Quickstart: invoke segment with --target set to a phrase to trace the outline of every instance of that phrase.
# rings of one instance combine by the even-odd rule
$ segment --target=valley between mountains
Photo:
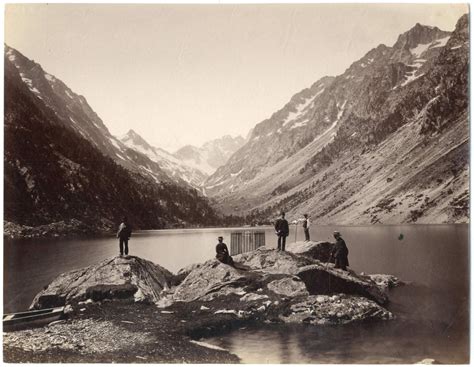
[[[393,46],[379,45],[351,64],[342,75],[324,77],[293,96],[287,104],[250,130],[246,137],[225,136],[208,142],[201,146],[186,146],[173,153],[151,145],[133,129],[121,137],[114,137],[84,97],[75,93],[57,77],[46,72],[40,65],[9,46],[5,46],[5,86],[4,217],[7,229],[20,233],[25,229],[56,223],[78,223],[84,233],[89,228],[110,231],[126,212],[138,229],[269,223],[281,209],[287,211],[289,219],[295,219],[304,213],[310,214],[314,222],[322,224],[467,223],[469,216],[469,158],[468,92],[469,42],[468,15],[463,15],[452,32],[420,24],[400,35]]]

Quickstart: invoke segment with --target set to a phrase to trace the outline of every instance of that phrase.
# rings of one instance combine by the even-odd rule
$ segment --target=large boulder
[[[310,265],[302,267],[298,270],[297,274],[304,282],[310,294],[322,294],[343,293],[363,296],[373,300],[380,304],[387,304],[388,298],[384,290],[368,277],[361,276],[351,271],[345,271],[334,268],[334,264],[328,263],[325,264],[318,262]]]
[[[304,256],[324,262],[328,262],[332,250],[334,245],[330,242],[316,241],[299,241],[287,245],[286,250],[298,255]]]
[[[281,274],[297,274],[300,268],[314,263],[314,261],[308,258],[294,254],[290,252],[286,251],[281,252],[274,249],[258,248],[257,250],[239,255],[234,257],[235,261],[247,267],[251,270],[259,270],[266,273]]]
[[[265,294],[292,297],[311,294],[324,294],[343,293],[363,296],[382,304],[387,303],[387,296],[379,286],[367,276],[358,275],[353,272],[335,269],[333,264],[322,262],[288,252],[281,252],[269,249],[260,248],[254,251],[235,256],[236,268],[221,263],[215,259],[210,260],[198,266],[194,265],[190,268],[190,272],[174,292],[172,300],[188,302],[196,300],[205,301],[232,294],[243,295],[256,289],[262,289]]]
[[[323,325],[326,324],[346,324],[352,322],[366,320],[389,320],[395,318],[392,314],[375,302],[362,297],[343,294],[335,295],[313,295],[291,305],[286,313],[280,316],[280,319],[288,323],[306,323]]]
[[[176,301],[181,301],[188,302],[196,300],[210,300],[219,295],[226,295],[231,293],[242,294],[243,296],[242,286],[248,282],[247,276],[248,274],[228,265],[222,263],[216,259],[212,259],[198,266],[194,266],[190,272],[174,291],[173,298]]]
[[[268,289],[276,294],[283,296],[292,297],[304,296],[308,296],[309,294],[305,285],[300,278],[296,277],[286,277],[278,279],[269,282],[266,286]]]
[[[235,257],[236,267],[223,264],[214,258],[198,266],[192,266],[190,272],[174,291],[173,300],[186,302],[197,301],[209,301],[221,296],[226,296],[233,294],[240,296],[253,292],[259,289],[265,293],[278,297],[283,296],[293,297],[299,295],[308,295],[305,285],[300,278],[292,274],[297,272],[301,266],[312,263],[308,260],[288,253],[279,253],[273,250],[258,250]]]
[[[117,256],[88,267],[68,272],[60,275],[50,283],[48,287],[36,295],[30,308],[39,309],[60,306],[73,301],[78,301],[90,298],[96,301],[103,299],[123,298],[130,298],[137,301],[152,302],[159,302],[163,290],[169,289],[173,282],[173,274],[164,268],[149,261],[133,256],[119,257]]]
[[[195,269],[200,267],[204,264],[200,263],[195,263],[188,265],[185,267],[180,269],[177,273],[174,279],[175,284],[178,285]]]

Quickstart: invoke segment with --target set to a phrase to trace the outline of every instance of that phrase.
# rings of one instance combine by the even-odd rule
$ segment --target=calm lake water
[[[413,363],[425,358],[434,358],[443,363],[468,363],[469,357],[469,225],[404,225],[400,226],[337,226],[347,243],[351,268],[357,272],[393,274],[409,284],[391,290],[389,309],[397,315],[397,321],[326,327],[305,325],[286,326],[272,325],[257,328],[249,327],[209,339],[208,342],[221,346],[236,354],[246,363]],[[116,238],[107,238],[80,240],[40,240],[4,241],[4,311],[9,312],[27,309],[35,294],[62,272],[86,266],[119,253]],[[145,258],[161,265],[174,272],[189,264],[204,261],[214,256],[216,237],[223,234],[225,243],[230,244],[230,232],[236,229],[149,230],[134,233],[129,245],[131,254]],[[312,227],[311,234],[313,240],[332,240],[333,226]],[[267,247],[276,247],[276,240],[272,228],[260,228],[266,231]],[[288,242],[295,241],[294,225],[292,226]],[[304,237],[300,226],[296,238],[301,241]]]

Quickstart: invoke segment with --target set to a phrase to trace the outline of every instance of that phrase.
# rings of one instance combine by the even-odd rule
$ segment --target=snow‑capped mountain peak
[[[195,188],[199,188],[207,177],[206,173],[188,165],[175,157],[163,149],[151,146],[147,141],[132,129],[131,129],[119,140],[129,148],[138,152],[146,156],[151,160],[156,163],[171,177],[176,177],[186,182]]]
[[[121,141],[125,143],[129,143],[134,145],[136,146],[140,146],[146,149],[147,150],[153,150],[153,147],[146,142],[143,138],[132,129],[130,129],[126,134],[121,137],[120,138]]]
[[[98,115],[93,110],[84,97],[75,93],[58,78],[44,71],[40,65],[29,59],[13,48],[5,45],[6,62],[11,64],[18,71],[23,83],[36,98],[39,105],[43,104],[52,111],[63,126],[76,132],[96,147],[104,154],[126,168],[152,178],[156,182],[173,182],[184,187],[190,185],[195,188],[205,179],[205,175],[187,167],[181,167],[181,162],[175,162],[176,160],[171,154],[152,147],[133,130],[129,132],[126,144],[112,135]],[[130,145],[137,149],[130,150]],[[166,158],[158,159],[158,155]],[[175,169],[176,164],[179,168]]]
[[[156,163],[143,154],[129,148],[111,134],[83,97],[76,94],[56,77],[45,72],[41,66],[12,48],[5,46],[4,65],[5,101],[4,127],[5,139],[4,159],[5,175],[5,220],[30,226],[35,226],[55,222],[70,223],[74,230],[83,225],[90,232],[112,228],[124,213],[131,218],[135,228],[161,228],[168,226],[195,224],[214,224],[218,218],[206,199],[182,179],[169,175]]]
[[[245,143],[245,139],[241,136],[233,137],[229,135],[222,136],[223,137],[206,142],[200,147],[189,145],[184,146],[174,153],[174,156],[186,163],[186,164],[202,171],[209,175],[213,174],[216,170],[218,168],[224,165],[232,154],[236,152]]]
[[[429,44],[436,40],[444,38],[449,36],[451,32],[443,31],[436,27],[428,26],[417,23],[414,27],[399,36],[396,43],[394,44],[393,48],[398,49],[412,49],[422,44]]]

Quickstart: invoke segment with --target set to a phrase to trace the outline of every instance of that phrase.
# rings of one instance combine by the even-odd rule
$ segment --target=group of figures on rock
[[[347,266],[349,266],[348,255],[349,252],[345,242],[339,231],[334,231],[333,235],[336,241],[330,254],[328,262],[334,261],[335,267],[343,270],[347,270]],[[286,239],[289,235],[289,224],[285,217],[285,213],[281,212],[280,217],[276,220],[274,225],[275,233],[277,236],[277,251],[285,251],[286,243]],[[223,241],[223,237],[219,236],[218,239],[218,243],[216,246],[216,258],[223,263],[235,267],[234,261],[230,255],[227,245]],[[304,214],[304,217],[295,223],[302,222],[305,235],[305,241],[309,243],[310,239],[309,229],[310,225],[309,215]]]
[[[347,266],[349,266],[348,257],[348,249],[344,240],[339,232],[335,231],[333,235],[336,241],[331,252],[328,262],[333,261],[337,269],[347,270]],[[289,235],[289,224],[285,217],[285,213],[281,211],[280,216],[274,223],[275,234],[277,235],[277,251],[285,251],[286,243],[286,239]],[[131,226],[128,221],[127,217],[123,217],[122,221],[119,226],[117,234],[117,238],[119,238],[119,244],[120,256],[127,255],[129,251],[128,242],[131,236],[132,232]],[[218,236],[218,243],[216,246],[216,258],[223,263],[235,267],[234,262],[230,254],[227,246],[223,241],[223,236]],[[310,241],[310,236],[309,231],[310,223],[309,216],[305,213],[303,218],[295,223],[302,222],[305,235],[305,241]]]

